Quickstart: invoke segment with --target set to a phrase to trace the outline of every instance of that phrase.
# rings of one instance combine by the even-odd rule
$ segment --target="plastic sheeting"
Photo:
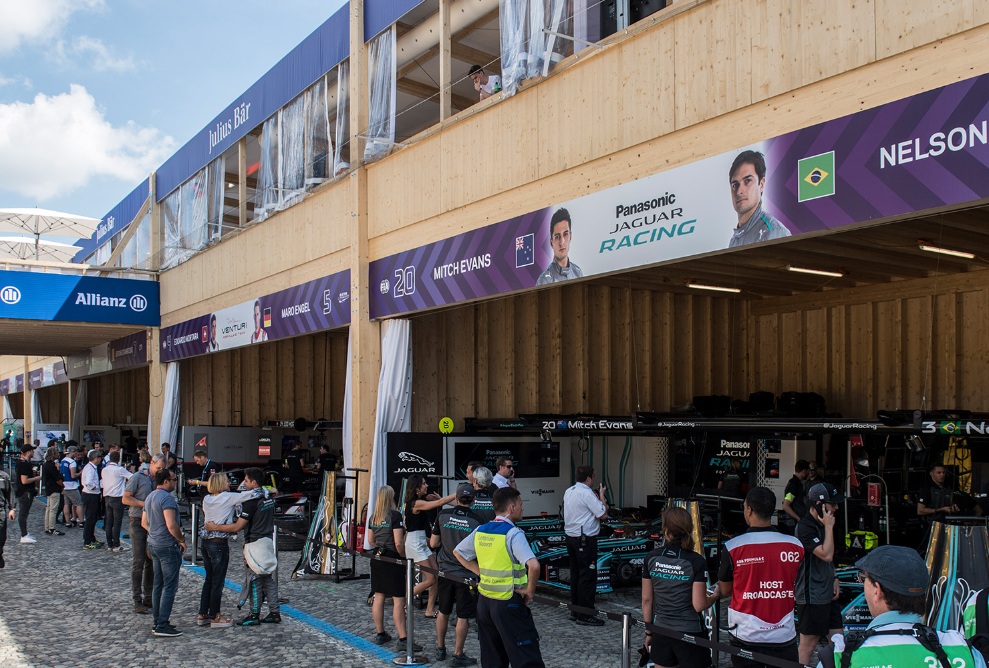
[[[336,141],[334,155],[333,175],[337,176],[349,170],[349,109],[349,62],[340,63],[338,68],[335,127],[335,137]]]
[[[208,240],[211,210],[222,210],[223,187],[210,189],[210,184],[224,179],[222,158],[213,161],[210,165],[196,173],[193,178],[182,184],[179,189],[163,200],[161,209],[165,231],[165,242],[163,250],[162,266],[167,269],[175,266],[184,261],[206,246]]]
[[[5,394],[3,397],[3,414],[2,418],[4,422],[13,421],[15,418],[8,398]],[[348,380],[349,382],[349,375]]]
[[[379,487],[387,483],[387,464],[384,450],[388,432],[411,432],[412,354],[410,335],[410,321],[406,319],[386,320],[381,326],[381,354],[382,364],[379,379],[376,414],[375,436],[370,470],[369,499],[373,500]],[[370,547],[365,540],[365,550]]]
[[[72,417],[70,425],[70,440],[74,440],[78,443],[83,443],[82,432],[83,426],[87,424],[88,420],[88,381],[84,379],[79,381],[74,396],[74,402],[72,408]]]
[[[170,361],[167,365],[163,396],[164,400],[159,435],[159,445],[166,442],[172,445],[177,443],[179,428],[180,395],[179,378],[179,363]]]
[[[150,268],[150,214],[146,213],[140,221],[136,230],[120,255],[118,266],[125,268]]]
[[[572,35],[573,0],[499,0],[499,24],[501,45],[502,85],[504,96],[514,95],[522,79],[537,77],[548,73],[551,62],[572,52],[572,44],[548,34],[543,31]]]
[[[389,154],[394,144],[395,136],[396,90],[396,37],[394,25],[388,30],[382,33],[370,42],[368,49],[369,81],[369,126],[367,131],[364,158],[364,163],[371,163]]]
[[[278,115],[277,113],[264,122],[260,140],[261,156],[260,165],[258,173],[258,183],[255,206],[255,221],[265,220],[277,208],[278,202],[277,184],[278,166]]]
[[[298,97],[280,111],[279,132],[279,151],[278,206],[279,210],[293,205],[305,194],[305,173],[306,169],[305,152],[306,122],[306,94]]]
[[[348,336],[347,363],[345,378],[343,416],[341,432],[343,457],[345,470],[353,468],[355,464],[353,455],[352,402],[351,398],[352,384],[351,348],[354,331],[350,328]],[[356,491],[353,484],[354,480],[345,480],[345,496],[354,499]],[[344,523],[350,519],[345,517]]]
[[[326,78],[324,76],[306,92],[305,132],[305,183],[306,187],[317,185],[332,177],[328,172],[330,156],[332,152],[332,144],[330,136]]]

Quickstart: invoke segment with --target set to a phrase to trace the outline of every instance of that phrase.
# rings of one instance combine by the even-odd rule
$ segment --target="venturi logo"
[[[13,286],[4,286],[0,291],[0,300],[9,305],[17,304],[21,298],[21,293],[19,289]]]
[[[132,310],[136,312],[140,312],[144,311],[147,307],[148,303],[146,298],[142,295],[134,295],[129,299],[129,304]]]

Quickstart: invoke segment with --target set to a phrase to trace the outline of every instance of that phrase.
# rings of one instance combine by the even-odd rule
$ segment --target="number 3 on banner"
[[[394,274],[396,283],[394,292],[394,296],[398,297],[407,295],[411,295],[415,293],[416,289],[415,270],[415,266],[409,266],[401,269],[396,269]]]

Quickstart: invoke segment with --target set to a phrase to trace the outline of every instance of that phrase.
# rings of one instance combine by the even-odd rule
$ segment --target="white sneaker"
[[[29,534],[24,536],[20,540],[20,544],[32,544],[37,543],[37,540]]]

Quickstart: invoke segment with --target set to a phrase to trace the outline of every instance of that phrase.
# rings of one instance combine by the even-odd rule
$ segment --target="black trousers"
[[[576,537],[567,536],[566,543],[570,564],[570,591],[572,604],[588,608],[594,608],[597,579],[597,537],[587,536]]]
[[[797,639],[781,644],[761,644],[741,642],[732,635],[729,643],[734,646],[743,648],[775,658],[795,662],[799,661]],[[732,654],[731,661],[733,668],[768,668],[766,663],[738,656]]]
[[[83,492],[82,497],[84,513],[84,529],[83,536],[85,545],[91,544],[96,542],[95,531],[100,502],[101,495],[97,494],[90,494]]]
[[[510,599],[505,600],[493,599],[482,596],[478,596],[477,617],[481,662],[482,668],[535,668],[544,668],[539,645],[539,637],[535,627],[530,609],[524,603],[521,595],[514,593]]]
[[[132,560],[131,575],[132,593],[135,604],[141,604],[151,607],[153,587],[153,562],[147,553],[147,543],[148,533],[141,525],[141,517],[130,517],[130,535],[132,551]]]
[[[17,517],[22,538],[28,535],[27,520],[33,501],[33,496],[28,493],[17,496],[18,517]]]

